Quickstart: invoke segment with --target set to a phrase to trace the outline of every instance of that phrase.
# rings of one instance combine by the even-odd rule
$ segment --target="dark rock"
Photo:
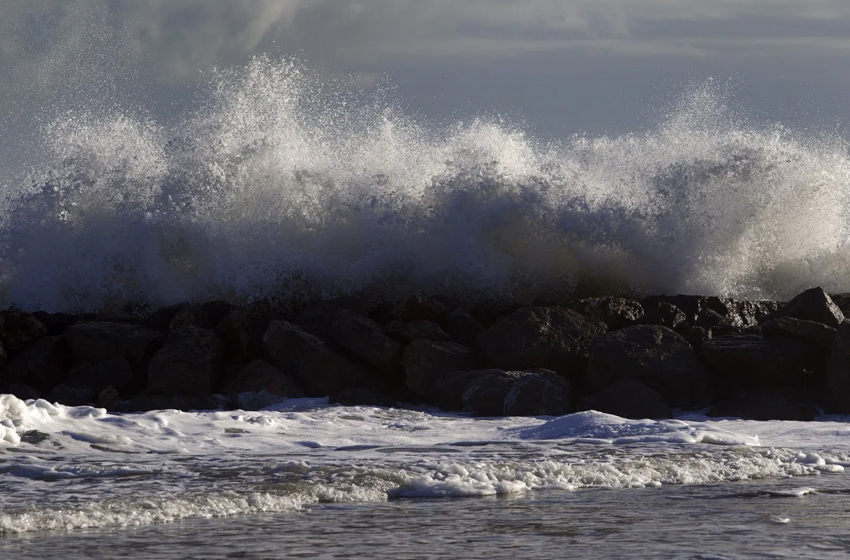
[[[244,392],[252,392],[256,393],[265,391],[275,395],[279,398],[301,398],[307,396],[302,389],[295,383],[293,379],[286,375],[278,368],[261,360],[252,360],[250,363],[240,368],[232,378],[226,382],[223,393],[237,395]]]
[[[414,321],[409,323],[405,323],[400,321],[393,321],[385,326],[385,332],[393,338],[407,342],[420,338],[435,341],[448,341],[452,338],[441,328],[436,324],[430,321]]]
[[[42,392],[35,388],[25,384],[17,383],[13,383],[6,386],[2,389],[3,393],[11,394],[22,400],[34,400],[42,397]]]
[[[238,364],[247,364],[260,353],[260,340],[265,328],[265,324],[261,328],[257,323],[265,323],[252,318],[246,309],[237,308],[233,310],[220,321],[216,328],[216,333],[222,345],[222,353],[225,363]]]
[[[620,381],[630,379],[638,381],[661,393],[671,406],[685,408],[700,408],[710,403],[710,381],[705,366],[700,363],[690,344],[677,333],[663,326],[651,325],[637,325],[599,336],[591,347],[587,370],[586,385],[588,391],[599,391],[607,385]]]
[[[486,331],[479,336],[479,345],[490,364],[504,369],[521,370],[540,368],[550,369],[568,377],[579,377],[586,366],[589,346],[593,338],[606,332],[605,323],[590,320],[572,310],[543,307],[521,308],[513,314],[498,320]]]
[[[474,353],[468,347],[452,342],[439,342],[419,339],[412,342],[404,349],[402,361],[404,367],[407,387],[416,394],[434,402],[441,400],[445,392],[440,388],[444,374],[474,369],[477,364]],[[448,407],[452,409],[458,409],[461,391],[459,391],[455,400],[454,395],[445,402],[452,403]]]
[[[435,298],[418,293],[411,296],[402,303],[398,312],[398,320],[403,322],[424,321],[438,322],[443,315],[447,314],[450,310],[445,303]]]
[[[688,323],[682,323],[677,327],[676,332],[682,336],[696,351],[700,350],[702,345],[713,338],[713,331],[700,326],[692,326]]]
[[[700,311],[697,317],[695,325],[704,329],[709,330],[717,334],[727,334],[740,332],[734,323],[733,319],[725,315],[722,315],[711,309],[705,309]]]
[[[72,368],[66,377],[65,384],[69,386],[89,389],[95,393],[99,393],[109,386],[124,388],[131,386],[134,381],[133,371],[128,361],[122,356],[114,356],[104,361],[93,364],[88,363]]]
[[[215,333],[211,330],[193,326],[184,326],[172,330],[166,339],[163,347],[154,354],[149,363],[147,391],[152,394],[159,393],[169,395],[207,395],[216,391],[221,377],[222,361],[221,348]]]
[[[72,386],[61,384],[53,388],[48,397],[47,400],[68,406],[84,406],[94,404],[98,397],[98,393],[89,388]]]
[[[777,306],[776,302],[763,301],[746,301],[709,297],[683,295],[669,296],[663,295],[646,298],[641,302],[649,315],[653,314],[653,309],[661,302],[672,304],[682,311],[686,321],[695,327],[702,312],[706,316],[711,315],[703,312],[711,311],[724,318],[728,321],[728,325],[740,329],[749,329],[755,327],[771,313],[776,312]],[[662,321],[655,321],[647,319],[643,322],[677,328]]]
[[[51,391],[57,384],[62,383],[65,379],[70,358],[64,338],[60,336],[48,336],[35,341],[19,352],[6,366],[0,373],[0,382],[11,384],[18,383],[28,385],[46,393]]]
[[[343,389],[357,387],[377,390],[382,385],[375,375],[344,357],[319,338],[286,321],[272,321],[263,338],[263,346],[266,359],[287,374],[292,375],[309,396],[327,396]]]
[[[140,325],[125,323],[99,322],[87,322],[70,325],[64,332],[63,336],[67,342],[75,365],[104,362],[118,355],[126,358],[133,370],[137,385],[143,387],[147,372],[147,362],[163,342],[163,335],[159,332]]]
[[[850,293],[843,293],[839,294],[830,294],[830,297],[833,301],[839,308],[846,317],[850,314]]]
[[[844,321],[837,329],[837,333],[830,348],[826,376],[826,389],[824,397],[827,412],[846,414],[850,413],[850,321]]]
[[[328,300],[319,300],[311,302],[299,313],[294,323],[307,332],[324,339],[329,339],[331,327],[339,311],[350,311],[362,315],[368,315],[364,305],[360,299],[353,297],[341,297]]]
[[[47,335],[47,330],[43,324],[31,314],[18,310],[10,310],[0,313],[0,340],[7,351],[14,351],[19,349],[34,341]]]
[[[702,345],[701,356],[709,366],[717,382],[716,386],[722,394],[736,394],[748,391],[759,391],[772,388],[793,387],[807,391],[817,391],[822,386],[826,362],[826,354],[810,344],[797,340],[783,337],[759,335],[729,335],[715,338]]]
[[[215,329],[224,318],[233,311],[234,307],[232,304],[222,301],[210,301],[199,304],[185,304],[178,307],[170,322],[169,328],[172,329],[188,326],[198,327],[204,329]]]
[[[389,376],[400,374],[401,345],[387,336],[380,325],[371,319],[348,310],[340,310],[335,315],[329,330],[329,339],[350,353]]]
[[[85,322],[90,322],[95,320],[95,316],[91,314],[83,315],[59,313],[53,314],[40,311],[31,314],[45,326],[48,336],[54,336],[62,334],[66,328],[74,324]]]
[[[623,328],[639,322],[644,317],[644,310],[639,302],[621,297],[602,297],[582,299],[569,303],[566,307],[578,312],[593,321],[600,321],[606,324],[609,331]]]
[[[827,294],[819,286],[805,291],[795,297],[789,302],[767,318],[767,320],[783,317],[792,317],[798,319],[818,322],[836,329],[844,320],[843,313]]]
[[[646,385],[632,379],[627,379],[615,383],[590,396],[579,401],[578,410],[594,410],[626,418],[637,419],[649,418],[654,419],[671,417],[670,409],[665,400],[659,393]]]
[[[99,408],[103,408],[109,411],[116,411],[120,408],[121,397],[119,392],[115,387],[110,385],[102,390],[98,395],[95,406]]]
[[[829,349],[837,332],[835,328],[830,327],[818,322],[802,320],[791,317],[779,317],[765,322],[762,326],[762,332],[767,335],[774,335],[792,338],[807,342],[824,349]]]
[[[762,395],[746,395],[717,403],[711,407],[707,414],[711,417],[735,417],[744,419],[764,421],[773,420],[786,420],[809,421],[814,420],[816,411],[814,407],[808,404],[795,403],[783,397]]]
[[[643,318],[642,322],[646,324],[659,325],[675,330],[681,325],[686,322],[686,316],[680,309],[673,304],[666,301],[655,301],[651,306],[646,308],[646,312]]]
[[[754,301],[732,300],[725,300],[725,304],[728,310],[726,316],[732,320],[732,324],[737,327],[749,330],[753,329],[766,320],[768,316],[777,311],[779,304],[773,301]]]
[[[127,400],[119,403],[118,410],[121,412],[143,412],[148,411],[173,409],[185,411],[194,410],[217,410],[221,407],[218,398],[212,395],[137,395]]]
[[[571,388],[568,381],[554,372],[546,370],[520,371],[484,370],[479,372],[476,378],[463,393],[463,409],[477,416],[538,416],[545,415],[558,416],[571,412]]]
[[[361,388],[346,388],[330,396],[329,402],[346,406],[364,406],[385,407],[389,408],[395,406],[396,402],[392,397]]]
[[[477,346],[478,336],[486,330],[483,325],[475,318],[472,315],[461,309],[457,309],[442,318],[441,325],[444,330],[450,337],[454,341],[472,348]]]
[[[658,302],[665,302],[673,305],[683,312],[685,316],[685,320],[691,324],[696,324],[697,318],[701,310],[710,309],[723,316],[727,315],[729,310],[724,301],[717,297],[709,297],[686,295],[678,295],[672,296],[661,295],[657,296],[650,296],[640,302],[647,311],[656,307]]]

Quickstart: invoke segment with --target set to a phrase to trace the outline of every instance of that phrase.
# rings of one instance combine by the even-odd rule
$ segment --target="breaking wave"
[[[569,291],[619,292],[688,292],[754,298],[785,297],[817,283],[832,291],[850,290],[850,242],[848,225],[850,158],[846,144],[836,133],[802,134],[777,125],[757,126],[740,116],[726,87],[712,81],[694,86],[648,130],[614,137],[577,136],[557,142],[540,142],[510,122],[485,118],[438,127],[406,114],[389,95],[324,84],[294,61],[257,58],[243,68],[215,72],[195,108],[170,125],[161,123],[134,108],[66,112],[44,125],[42,149],[28,175],[4,187],[7,201],[0,215],[4,243],[0,247],[0,304],[55,311],[104,309],[135,300],[157,305],[197,299],[248,300],[267,297],[324,296],[373,290],[390,295],[415,289],[444,293],[501,295],[519,300]]]

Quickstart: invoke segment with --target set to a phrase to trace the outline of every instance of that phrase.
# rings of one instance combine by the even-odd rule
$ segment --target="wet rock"
[[[473,348],[477,347],[477,341],[480,334],[486,330],[482,324],[472,315],[461,309],[457,309],[442,318],[441,324],[442,327],[452,340],[463,345]]]
[[[639,322],[644,317],[644,310],[640,302],[620,297],[602,297],[577,300],[565,306],[583,315],[593,321],[599,321],[605,323],[609,331],[623,328]]]
[[[171,330],[186,326],[190,326],[208,329],[215,329],[223,318],[227,316],[234,308],[231,303],[220,301],[209,301],[201,303],[182,303],[158,309],[144,320],[143,324],[152,329],[165,333]]]
[[[262,339],[264,353],[268,362],[278,367],[285,373],[292,376],[308,395],[314,397],[327,396],[343,389],[358,387],[377,390],[382,384],[373,373],[344,357],[322,340],[288,321],[272,321]]]
[[[70,357],[66,343],[62,336],[48,336],[35,341],[23,349],[12,359],[0,373],[0,382],[7,384],[23,384],[31,386],[45,393],[50,392],[54,386],[63,382],[67,373]]]
[[[222,364],[221,347],[213,330],[192,326],[185,326],[174,329],[170,332],[162,348],[153,355],[148,366],[148,376],[147,391],[152,394],[179,395],[207,395],[216,391],[221,377]]]
[[[387,336],[381,326],[371,319],[348,310],[341,310],[336,313],[333,321],[329,329],[329,339],[350,353],[388,376],[400,374],[400,362],[402,351],[402,346]]]
[[[294,323],[307,332],[323,339],[328,339],[331,335],[331,327],[340,311],[350,311],[364,316],[368,314],[364,304],[360,299],[352,297],[341,297],[328,300],[319,300],[311,302],[299,313]]]
[[[826,376],[826,389],[824,397],[827,412],[845,414],[850,414],[850,321],[844,321],[838,328],[829,352]]]
[[[109,411],[116,411],[120,408],[121,397],[119,392],[115,387],[110,385],[102,390],[98,395],[95,406],[99,408],[103,408]]]
[[[792,387],[807,391],[817,391],[823,384],[826,361],[826,353],[810,344],[797,340],[783,337],[759,335],[730,335],[714,338],[701,346],[701,356],[710,367],[721,395],[786,387]]]
[[[819,286],[805,291],[795,297],[789,302],[767,318],[767,320],[783,317],[792,317],[797,319],[818,322],[836,329],[844,320],[843,313],[827,294]]]
[[[127,400],[119,402],[118,409],[121,412],[142,412],[160,410],[168,410],[173,409],[185,411],[196,410],[217,410],[221,407],[218,398],[212,395],[137,395]]]
[[[685,408],[701,408],[710,402],[710,381],[705,366],[700,363],[691,345],[680,335],[666,327],[654,325],[636,325],[598,337],[591,347],[586,379],[586,390],[594,392],[616,382],[629,379],[641,382],[660,393],[671,406]]]
[[[104,361],[93,364],[87,363],[70,369],[64,383],[69,386],[90,389],[93,393],[98,393],[110,386],[121,388],[128,388],[134,383],[134,377],[132,369],[128,361],[122,356],[114,356]]]
[[[301,398],[307,396],[304,392],[295,382],[292,378],[286,375],[278,368],[261,360],[253,360],[248,364],[242,367],[228,380],[224,387],[224,394],[235,395],[246,392],[258,393],[267,392],[276,395],[278,401],[284,398]]]
[[[442,342],[417,339],[409,344],[403,351],[402,363],[405,371],[406,386],[417,395],[434,402],[450,403],[445,406],[451,409],[458,409],[462,391],[447,396],[440,384],[445,383],[444,374],[474,369],[477,364],[476,356],[468,347],[452,342]]]
[[[2,393],[10,394],[22,400],[34,400],[42,397],[42,392],[35,388],[25,384],[17,383],[12,383],[2,388]]]
[[[329,402],[333,404],[339,404],[345,406],[364,406],[385,407],[389,408],[395,406],[396,402],[392,397],[382,394],[376,393],[367,389],[359,388],[348,388],[340,391],[335,394],[330,396]]]
[[[75,365],[100,363],[117,356],[123,356],[130,364],[137,382],[142,386],[146,376],[148,360],[161,345],[164,337],[160,332],[136,324],[105,322],[88,322],[71,325],[64,331],[63,336],[67,342]]]
[[[10,310],[0,313],[0,340],[7,351],[14,351],[19,349],[34,341],[47,335],[47,329],[39,320],[32,315],[20,310]]]
[[[277,404],[286,399],[277,394],[267,391],[260,391],[258,392],[244,392],[233,395],[231,401],[232,406],[237,409],[249,411],[257,411]]]
[[[409,342],[419,338],[435,341],[448,341],[452,339],[440,326],[430,321],[414,321],[409,323],[405,323],[400,321],[392,321],[386,325],[385,332],[390,336],[398,340]]]
[[[646,308],[646,312],[643,318],[642,322],[647,324],[664,326],[674,330],[686,322],[686,316],[680,309],[673,304],[665,301],[656,301]]]
[[[604,334],[607,330],[604,323],[590,320],[574,311],[560,308],[540,307],[521,308],[511,315],[499,319],[486,331],[479,336],[478,342],[488,362],[497,367],[516,371],[538,368],[551,369],[569,378],[580,376],[586,366],[589,347],[594,337]]]
[[[464,410],[478,416],[517,416],[562,415],[572,411],[571,400],[571,388],[568,381],[554,372],[547,370],[520,371],[484,370],[479,372],[475,379],[463,393],[463,406]]]
[[[850,313],[850,293],[841,293],[839,294],[830,294],[830,297],[836,305],[837,305],[846,318]]]
[[[809,421],[814,419],[816,411],[813,405],[796,403],[784,397],[764,395],[745,395],[717,403],[711,407],[707,414],[711,417],[732,417],[753,420],[765,421],[772,420]]]
[[[265,325],[261,327],[257,324],[262,322],[251,316],[246,309],[237,308],[228,313],[218,324],[215,330],[222,346],[222,355],[225,363],[236,364],[246,364],[259,355],[261,345],[260,341]]]
[[[69,406],[84,406],[94,404],[97,399],[98,393],[89,388],[72,386],[61,384],[53,388],[46,400]]]
[[[829,349],[837,333],[837,329],[827,326],[822,323],[798,319],[791,317],[779,317],[765,322],[762,326],[762,332],[767,335],[773,335],[787,337],[796,339],[806,342],[824,349]]]
[[[85,314],[81,315],[61,313],[48,313],[41,311],[32,313],[35,318],[45,326],[48,336],[54,336],[62,334],[66,328],[74,324],[85,322],[91,322],[95,320],[95,316],[91,314]]]
[[[427,296],[421,292],[409,297],[400,305],[398,313],[398,320],[404,322],[423,321],[439,322],[442,316],[448,313],[450,310],[445,303],[436,298]]]
[[[635,419],[652,418],[650,419],[671,418],[671,412],[665,399],[655,390],[633,379],[626,379],[608,386],[600,391],[581,400],[578,405],[577,410],[594,410],[626,418]]]

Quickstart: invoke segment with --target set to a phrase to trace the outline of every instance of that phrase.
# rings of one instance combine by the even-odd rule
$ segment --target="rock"
[[[647,324],[664,326],[674,330],[681,325],[686,322],[686,316],[680,309],[673,304],[665,301],[655,301],[652,305],[647,307],[642,322]]]
[[[414,321],[409,323],[405,323],[400,321],[392,321],[386,325],[385,332],[390,336],[398,340],[406,342],[421,338],[433,341],[448,341],[452,339],[445,331],[436,324],[430,321]]]
[[[595,336],[604,334],[607,330],[604,323],[590,320],[572,310],[548,307],[530,307],[520,309],[513,314],[498,320],[486,331],[479,336],[478,343],[489,363],[496,367],[512,370],[522,370],[538,368],[550,369],[568,377],[579,377],[586,366],[589,346]]]
[[[160,332],[136,324],[105,322],[88,322],[70,325],[63,334],[73,358],[73,364],[80,365],[87,363],[96,364],[120,355],[130,363],[138,386],[144,386],[147,370],[147,362],[162,343],[164,337]]]
[[[120,402],[118,408],[119,412],[142,412],[158,410],[165,410],[174,409],[183,411],[198,410],[217,410],[221,407],[218,398],[212,395],[137,395],[127,400]]]
[[[566,306],[593,321],[599,321],[605,323],[609,331],[623,328],[635,324],[643,318],[644,310],[640,302],[620,297],[600,297],[583,299],[572,302]]]
[[[250,316],[245,309],[237,308],[228,313],[218,324],[216,328],[216,333],[221,343],[224,362],[232,364],[247,364],[260,353],[260,340],[266,324],[259,328],[258,321]]]
[[[77,387],[61,384],[54,387],[47,398],[48,401],[54,402],[68,406],[84,406],[94,404],[98,397],[98,393],[89,388],[83,387]]]
[[[777,309],[777,303],[766,301],[746,301],[709,297],[684,295],[668,296],[663,295],[646,298],[641,302],[649,315],[652,308],[656,307],[659,302],[665,302],[673,305],[683,312],[686,321],[692,325],[696,326],[701,312],[712,311],[727,320],[730,326],[741,329],[749,329],[756,326]],[[664,323],[658,323],[671,328],[676,328]]]
[[[240,368],[234,376],[225,384],[224,393],[230,395],[238,395],[245,392],[259,393],[266,392],[276,395],[278,402],[283,398],[301,398],[306,396],[303,390],[297,385],[293,379],[286,375],[279,369],[261,360],[252,360],[250,363]]]
[[[41,311],[32,313],[35,318],[45,326],[48,336],[52,336],[61,335],[68,326],[83,322],[90,322],[95,320],[95,316],[90,314],[81,315],[60,313],[48,313]]]
[[[406,381],[406,386],[416,394],[433,402],[442,401],[448,408],[457,409],[459,405],[461,391],[456,395],[457,399],[452,395],[448,400],[442,400],[445,391],[440,388],[440,384],[443,380],[444,374],[474,369],[477,364],[475,355],[468,347],[452,342],[437,342],[424,339],[417,339],[409,344],[403,351],[402,363],[405,371]]]
[[[435,298],[418,293],[411,296],[400,305],[398,313],[398,320],[404,322],[423,321],[439,322],[442,316],[448,313],[451,310],[442,302]]]
[[[338,313],[343,310],[350,311],[362,315],[366,315],[367,311],[362,301],[354,297],[341,297],[328,300],[319,300],[311,302],[298,315],[294,322],[302,329],[311,334],[327,340],[331,334],[330,329]]]
[[[798,319],[791,317],[779,317],[765,322],[762,326],[762,332],[767,335],[773,335],[794,338],[814,345],[824,349],[829,349],[837,333],[837,329],[827,326],[822,323]]]
[[[850,314],[850,293],[842,293],[838,294],[830,294],[830,297],[833,301],[839,308],[846,317]]]
[[[740,397],[720,402],[712,406],[706,415],[713,417],[734,417],[743,419],[764,421],[775,420],[809,421],[814,420],[816,411],[813,406],[805,404],[795,403],[783,397],[760,395],[746,395]]]
[[[184,326],[172,330],[166,339],[162,349],[158,350],[151,359],[148,368],[147,392],[152,394],[179,395],[207,395],[216,391],[221,377],[222,362],[221,349],[218,339],[212,330],[191,326]]]
[[[10,394],[22,400],[35,400],[42,397],[42,392],[31,386],[19,383],[13,383],[6,386],[2,389],[2,393]]]
[[[658,302],[665,302],[673,305],[684,313],[686,321],[692,325],[696,324],[697,318],[701,310],[710,309],[723,316],[727,315],[729,310],[724,301],[717,297],[709,297],[686,295],[677,295],[673,296],[661,295],[659,296],[651,296],[641,301],[644,309],[649,310],[656,307]]]
[[[0,373],[0,381],[5,384],[24,384],[34,387],[40,391],[48,393],[65,379],[70,358],[66,343],[62,336],[48,336],[35,341],[19,352],[6,366]]]
[[[442,318],[441,325],[445,332],[449,335],[451,340],[474,349],[477,345],[478,336],[486,330],[483,325],[475,318],[472,315],[461,309],[457,309]]]
[[[110,385],[101,391],[98,395],[95,406],[99,408],[104,408],[110,411],[116,411],[120,408],[121,397],[119,392],[115,387]]]
[[[485,370],[478,373],[473,383],[463,392],[463,406],[464,410],[478,416],[539,416],[543,415],[558,416],[572,412],[571,389],[568,381],[556,373],[548,370],[519,371]]]
[[[88,363],[72,368],[66,377],[65,384],[69,386],[88,389],[95,393],[99,393],[111,385],[120,388],[130,387],[134,381],[133,371],[128,361],[122,356],[115,356],[104,361],[94,364]]]
[[[792,387],[807,391],[818,391],[823,384],[826,361],[826,353],[809,344],[798,340],[783,337],[759,335],[728,335],[715,338],[703,344],[701,348],[701,356],[709,366],[721,392],[728,395],[775,388]]]
[[[43,324],[31,314],[18,310],[10,310],[0,313],[0,340],[7,351],[14,351],[19,349],[34,341],[47,335],[47,330]]]
[[[783,317],[789,317],[822,323],[830,327],[837,328],[844,320],[844,316],[841,310],[819,286],[805,291],[795,297],[791,301],[774,313],[768,316],[767,320]]]
[[[626,418],[635,419],[652,418],[650,419],[671,418],[670,408],[664,398],[657,392],[644,384],[632,379],[626,379],[608,386],[600,391],[581,400],[577,408],[579,410],[594,410]]]
[[[367,389],[359,388],[348,388],[340,391],[330,397],[328,402],[345,406],[368,406],[392,408],[396,403],[393,398],[386,395],[376,393]]]
[[[211,301],[202,303],[182,303],[158,309],[144,320],[143,324],[147,327],[166,333],[170,330],[186,326],[192,326],[207,329],[215,329],[221,321],[225,317],[234,309],[233,305],[227,302],[219,301]]]
[[[233,395],[232,402],[232,406],[237,409],[249,411],[261,410],[282,402],[286,398],[268,391],[260,391],[258,392],[244,392]]]
[[[606,334],[597,338],[591,347],[587,370],[586,385],[588,391],[598,391],[613,383],[629,379],[641,382],[660,393],[671,406],[685,408],[702,408],[710,402],[710,382],[705,366],[700,363],[691,345],[680,335],[666,327],[654,325],[637,325]]]
[[[850,414],[850,321],[844,321],[838,328],[829,352],[826,375],[826,390],[824,396],[826,410],[831,413]]]
[[[264,352],[267,360],[287,374],[292,376],[308,395],[314,397],[327,396],[343,389],[356,387],[379,390],[381,384],[376,376],[364,368],[352,362],[337,352],[325,342],[295,325],[286,321],[272,321],[269,326],[262,340]]]
[[[348,310],[341,310],[336,313],[333,321],[329,329],[329,339],[347,351],[388,376],[392,376],[400,374],[401,345],[387,336],[381,326],[373,320]]]

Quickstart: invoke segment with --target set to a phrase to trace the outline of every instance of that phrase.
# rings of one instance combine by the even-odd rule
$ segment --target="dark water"
[[[0,558],[154,558],[179,559],[294,558],[585,558],[734,559],[777,558],[847,558],[850,550],[850,484],[844,476],[822,476],[711,485],[671,486],[649,489],[595,489],[570,492],[551,490],[506,497],[457,499],[395,500],[378,504],[319,505],[303,512],[251,515],[231,518],[193,519],[176,523],[118,530],[101,530],[4,538],[0,542]],[[774,495],[807,487],[817,491],[798,497]]]

